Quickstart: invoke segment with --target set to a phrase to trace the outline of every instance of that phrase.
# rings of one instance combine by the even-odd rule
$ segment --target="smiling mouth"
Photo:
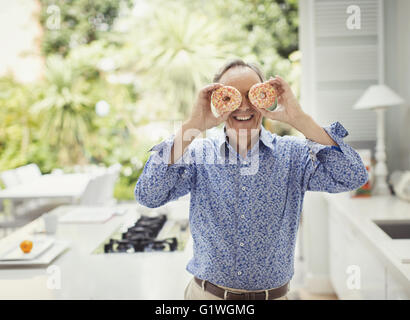
[[[236,121],[247,122],[245,121],[249,121],[255,116],[253,115],[248,115],[246,116],[233,116],[233,117]]]

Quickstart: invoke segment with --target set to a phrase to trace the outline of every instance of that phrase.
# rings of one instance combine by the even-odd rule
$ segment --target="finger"
[[[280,112],[275,109],[276,110],[271,111],[267,109],[260,109],[260,111],[263,116],[272,120],[280,120]]]
[[[279,95],[283,94],[285,90],[283,88],[282,84],[274,80],[268,82],[270,83],[268,84],[272,85],[275,90],[277,94],[278,95]]]
[[[228,111],[224,113],[217,118],[218,124],[219,124],[227,120],[229,116],[232,112],[230,111]]]
[[[275,88],[277,92],[277,95],[280,96],[286,91],[281,87],[276,87],[278,88]]]
[[[208,85],[201,89],[200,91],[200,95],[205,98],[209,98],[209,97],[213,90],[217,89],[223,86],[222,84],[218,83],[214,83],[209,85]]]
[[[269,118],[270,118],[270,116],[268,112],[268,110],[264,109],[260,109],[258,110],[262,115],[263,116]]]
[[[284,91],[284,90],[281,84],[276,83],[272,83],[274,84],[270,84],[273,86],[275,90],[279,92],[280,91]]]
[[[288,84],[283,78],[278,75],[275,75],[275,78],[284,86],[288,86]]]
[[[265,110],[266,114],[266,117],[272,120],[279,120],[279,111],[275,110],[271,111],[269,110]]]
[[[280,88],[282,85],[282,84],[279,79],[274,79],[272,78],[267,81],[268,83],[276,88]]]
[[[270,77],[268,81],[270,83],[281,83],[280,79],[276,78]]]
[[[210,92],[218,88],[223,86],[222,84],[218,83],[212,83],[214,84],[207,85],[203,90],[206,92]]]
[[[270,78],[267,82],[273,86],[280,94],[284,92],[288,85],[284,80],[280,78],[276,78],[270,77]]]

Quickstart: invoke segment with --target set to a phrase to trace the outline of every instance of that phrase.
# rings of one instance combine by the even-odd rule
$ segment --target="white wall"
[[[394,170],[410,170],[410,67],[410,0],[387,0],[385,3],[385,67],[386,83],[394,90],[402,96],[406,101],[405,105],[388,110],[386,120],[387,129],[386,136],[387,162],[390,173]]]

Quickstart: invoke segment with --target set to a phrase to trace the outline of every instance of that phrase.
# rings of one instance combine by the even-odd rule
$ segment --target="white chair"
[[[117,180],[118,179],[121,166],[114,165],[116,166],[108,168],[105,174],[103,174],[96,176],[90,180],[79,202],[80,205],[109,205],[115,203],[115,200],[113,196],[114,187]]]
[[[13,169],[14,173],[17,177],[20,184],[23,184],[30,183],[40,177],[41,177],[42,174],[37,164],[32,163],[30,164],[26,165]],[[36,200],[25,200],[24,203],[24,210],[20,205],[20,210],[27,211],[37,208],[42,205],[46,204],[48,200],[44,199],[40,199]]]
[[[103,186],[102,191],[97,201],[101,204],[115,204],[116,201],[114,197],[114,190],[115,184],[118,178],[119,174],[115,172],[111,173],[106,174],[103,180]]]
[[[100,194],[103,192],[105,179],[106,179],[106,175],[99,175],[92,178],[87,185],[80,199],[79,204],[82,205],[98,205],[100,201],[99,202]]]
[[[15,169],[10,170],[4,171],[0,173],[0,177],[2,181],[6,188],[9,188],[20,184],[21,183]]]
[[[4,171],[0,173],[0,178],[2,182],[6,188],[10,188],[19,185],[21,182],[14,168],[10,170]],[[15,210],[20,207],[21,208],[25,203],[25,201],[21,200],[12,200],[11,202],[13,210]],[[11,212],[12,216],[16,212]]]
[[[108,172],[110,177],[107,182],[106,185],[105,195],[112,203],[116,203],[116,199],[114,197],[114,191],[115,185],[119,177],[122,166],[121,164],[117,163],[108,168]]]
[[[44,198],[42,199],[38,199],[25,201],[24,207],[23,211],[27,212],[30,211],[37,211],[43,207],[46,208],[53,208],[57,207],[61,205],[70,204],[69,200],[65,198],[54,198],[50,199]],[[42,174],[39,168],[36,163],[32,163],[27,165],[14,169],[19,179],[20,183],[31,183],[42,176]]]
[[[117,163],[112,165],[106,170],[110,173],[117,173],[119,174],[122,167],[123,166],[119,163]]]
[[[38,178],[42,175],[40,170],[37,164],[32,163],[27,165],[14,169],[20,183],[29,183]]]

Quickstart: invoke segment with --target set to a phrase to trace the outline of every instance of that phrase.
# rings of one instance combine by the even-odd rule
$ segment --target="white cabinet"
[[[347,248],[352,246],[348,242],[348,238],[344,231],[337,213],[329,214],[329,268],[331,281],[336,293],[340,299],[353,299],[352,295],[356,292],[349,291],[346,284],[347,279],[346,275],[346,271],[349,265],[347,254]]]
[[[308,262],[306,272],[317,277],[310,281],[311,287],[316,289],[318,281],[314,281],[319,275],[329,283],[340,299],[405,299],[410,300],[410,264],[401,263],[399,256],[401,252],[407,252],[408,240],[392,240],[371,221],[393,219],[406,220],[410,219],[410,204],[393,197],[375,197],[358,199],[352,198],[347,194],[329,194],[323,193],[322,197],[327,200],[324,206],[320,197],[308,197],[308,204],[304,209],[304,230],[310,234],[304,237],[311,241],[305,241],[304,252],[307,262],[315,261],[326,264],[327,268],[321,268],[322,273],[314,273],[317,269],[314,264]],[[316,258],[326,256],[326,262]],[[313,291],[308,287],[308,291]]]
[[[390,300],[410,300],[410,290],[409,286],[398,280],[397,279],[390,270],[387,270],[386,274],[387,278],[387,283],[386,287],[387,291],[387,296],[386,298]]]
[[[386,299],[386,269],[382,262],[373,254],[371,249],[367,247],[356,230],[344,218],[341,214],[330,205],[329,210],[329,262],[331,282],[337,294],[340,299]]]

